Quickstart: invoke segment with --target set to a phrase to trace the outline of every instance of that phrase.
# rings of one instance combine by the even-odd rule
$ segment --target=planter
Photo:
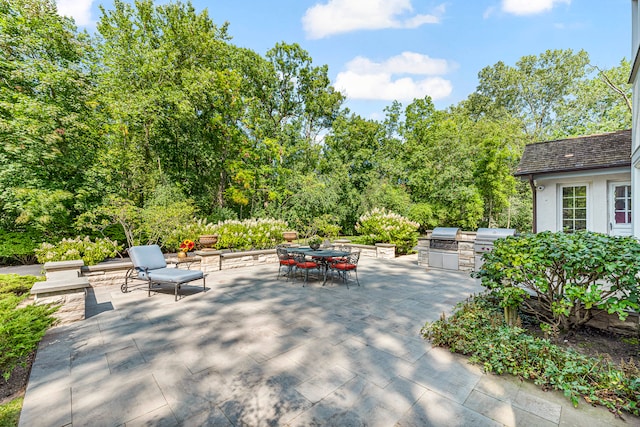
[[[294,240],[297,239],[297,232],[295,231],[286,231],[284,232],[283,233],[283,238],[289,243],[290,243]]]
[[[320,243],[314,243],[309,245],[312,250],[318,250],[320,246]]]
[[[199,236],[199,242],[202,248],[213,248],[217,242],[218,240],[218,235],[216,234],[212,234],[208,235],[203,235]]]
[[[187,257],[187,253],[183,251],[179,251],[177,254],[177,257],[181,259]]]

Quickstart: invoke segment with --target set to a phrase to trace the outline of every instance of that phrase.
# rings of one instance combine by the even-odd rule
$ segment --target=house
[[[631,162],[633,166],[631,169],[631,184],[633,197],[632,202],[632,214],[633,234],[636,238],[640,238],[640,198],[638,194],[640,191],[640,133],[638,127],[640,125],[639,118],[640,110],[637,106],[640,101],[640,82],[638,79],[638,69],[640,66],[640,13],[638,0],[632,0],[631,4],[632,8],[631,18],[632,18],[632,46],[631,56],[633,59],[631,73],[629,81],[633,88],[632,93],[632,103],[633,107],[632,120],[632,135]]]
[[[530,144],[526,146],[515,175],[530,182],[533,196],[533,231],[568,231],[587,230],[615,235],[629,235],[633,233],[632,223],[633,219],[632,192],[631,150],[632,130],[624,130],[615,132]]]

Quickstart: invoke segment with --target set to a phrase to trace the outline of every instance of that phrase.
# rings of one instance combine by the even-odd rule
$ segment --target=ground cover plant
[[[0,375],[0,426],[17,426],[22,404],[22,399],[21,395],[26,385],[34,353],[40,340],[54,320],[52,315],[58,308],[47,305],[31,305],[21,306],[20,304],[28,295],[31,288],[35,282],[42,279],[34,276],[21,276],[14,274],[0,275]]]
[[[48,328],[54,321],[52,314],[56,311],[56,307],[45,305],[27,305],[23,307],[19,307],[20,302],[27,298],[29,291],[35,282],[42,279],[34,276],[21,276],[14,274],[0,275],[0,373],[5,380],[9,379],[14,368],[19,364],[24,364],[29,356],[35,349]]]
[[[448,318],[443,315],[439,321],[425,324],[421,332],[424,338],[428,339],[435,345],[449,348],[453,352],[469,355],[471,362],[482,365],[485,371],[500,374],[508,373],[532,381],[543,388],[562,391],[576,407],[582,397],[587,403],[603,405],[620,417],[623,411],[639,416],[638,403],[640,396],[640,370],[633,362],[623,363],[617,366],[605,358],[588,357],[569,349],[564,349],[546,339],[529,335],[522,327],[506,325],[500,304],[500,296],[494,293],[472,297],[458,305],[453,315]]]

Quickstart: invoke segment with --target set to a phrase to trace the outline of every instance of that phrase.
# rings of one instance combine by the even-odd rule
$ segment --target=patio
[[[20,422],[20,426],[211,425],[259,425],[500,426],[628,425],[638,420],[629,416],[624,424],[605,409],[589,407],[584,401],[577,410],[560,393],[540,391],[536,386],[513,378],[482,374],[482,368],[468,364],[465,358],[431,346],[418,335],[423,322],[437,320],[443,311],[449,313],[456,303],[483,288],[466,273],[423,269],[412,256],[385,261],[363,258],[359,265],[360,287],[311,281],[308,285],[276,278],[277,265],[218,271],[208,275],[206,293],[197,285],[183,288],[183,298],[175,303],[171,289],[148,298],[144,286],[123,295],[117,286],[90,290],[86,321],[51,329],[41,344],[31,374]]]

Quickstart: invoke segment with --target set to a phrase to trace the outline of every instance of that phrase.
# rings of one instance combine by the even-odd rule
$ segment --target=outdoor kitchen
[[[482,255],[492,250],[495,241],[500,238],[515,235],[516,230],[508,228],[480,228],[474,232],[461,230],[454,227],[436,227],[432,230],[427,231],[427,235],[418,239],[418,244],[416,248],[418,255],[418,264],[430,268],[454,271],[472,271],[480,269],[482,265]]]

